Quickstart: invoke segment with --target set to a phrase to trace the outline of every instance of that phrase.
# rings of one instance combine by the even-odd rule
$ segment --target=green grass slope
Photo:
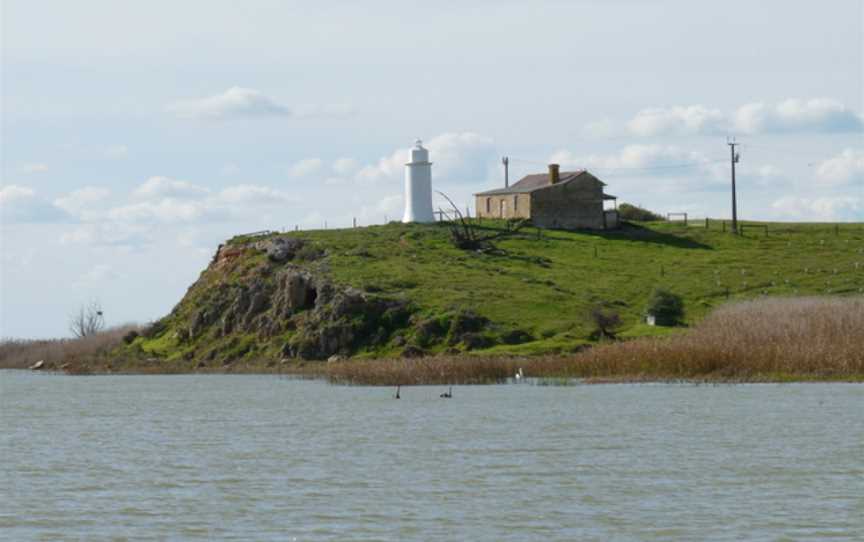
[[[492,336],[469,347],[444,340],[422,345],[427,351],[470,350],[488,353],[528,354],[571,351],[587,343],[593,328],[588,314],[591,307],[602,304],[621,315],[621,336],[630,337],[675,332],[642,324],[646,302],[653,289],[661,286],[684,297],[687,323],[699,321],[709,310],[729,300],[769,296],[861,294],[864,283],[864,225],[746,223],[743,237],[721,231],[720,221],[708,225],[658,222],[627,226],[612,232],[577,232],[540,230],[530,227],[496,243],[499,251],[481,253],[454,248],[446,225],[392,224],[353,229],[273,234],[301,238],[324,257],[286,264],[273,262],[252,244],[262,238],[233,238],[225,246],[237,250],[229,265],[210,265],[171,314],[125,348],[145,355],[186,360],[265,357],[275,359],[286,355],[284,345],[297,340],[297,333],[313,321],[299,313],[266,334],[251,331],[219,331],[215,323],[190,338],[186,332],[192,320],[208,310],[214,323],[225,308],[215,292],[272,279],[285,264],[326,276],[335,285],[354,288],[373,298],[404,300],[412,317],[384,309],[360,322],[352,321],[353,329],[380,335],[373,345],[359,341],[349,354],[366,356],[395,355],[415,341],[419,322],[441,320],[442,335],[460,311],[470,311],[491,322]],[[503,228],[503,224],[485,221],[480,227],[491,230]],[[524,332],[519,340],[501,340],[515,331]]]

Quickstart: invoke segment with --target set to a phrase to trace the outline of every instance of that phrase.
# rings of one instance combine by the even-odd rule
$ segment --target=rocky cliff
[[[498,341],[481,333],[496,328],[489,320],[468,310],[455,310],[429,317],[404,295],[366,291],[333,281],[327,250],[313,241],[289,235],[272,235],[263,239],[238,238],[220,246],[210,264],[171,313],[151,326],[139,338],[134,338],[126,348],[143,354],[205,365],[215,362],[230,363],[239,359],[314,360],[368,353],[385,353],[408,357],[422,355],[436,346],[453,350],[482,348]]]

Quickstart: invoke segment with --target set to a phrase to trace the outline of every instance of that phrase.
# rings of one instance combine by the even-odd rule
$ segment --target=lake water
[[[864,385],[847,384],[696,386],[685,385],[455,386],[452,399],[439,399],[443,387],[403,387],[401,401],[392,399],[393,389],[339,386],[268,376],[128,376],[73,377],[0,370],[0,538],[7,540],[628,540],[864,540]]]

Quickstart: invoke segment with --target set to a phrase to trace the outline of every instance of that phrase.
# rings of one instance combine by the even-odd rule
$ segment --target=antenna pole
[[[727,142],[730,148],[731,172],[732,211],[732,218],[731,231],[734,235],[738,233],[737,208],[736,183],[736,165],[740,158],[740,154],[736,152],[735,148],[738,145],[733,138]]]
[[[504,174],[505,188],[509,188],[509,157],[505,156],[502,158],[502,162],[504,166]]]

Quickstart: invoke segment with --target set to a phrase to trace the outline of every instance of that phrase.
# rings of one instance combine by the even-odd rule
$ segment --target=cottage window
[[[486,199],[486,213],[487,215],[491,213],[491,199],[492,198],[488,197]]]
[[[514,213],[518,212],[518,196],[514,195],[513,200],[513,207]]]

